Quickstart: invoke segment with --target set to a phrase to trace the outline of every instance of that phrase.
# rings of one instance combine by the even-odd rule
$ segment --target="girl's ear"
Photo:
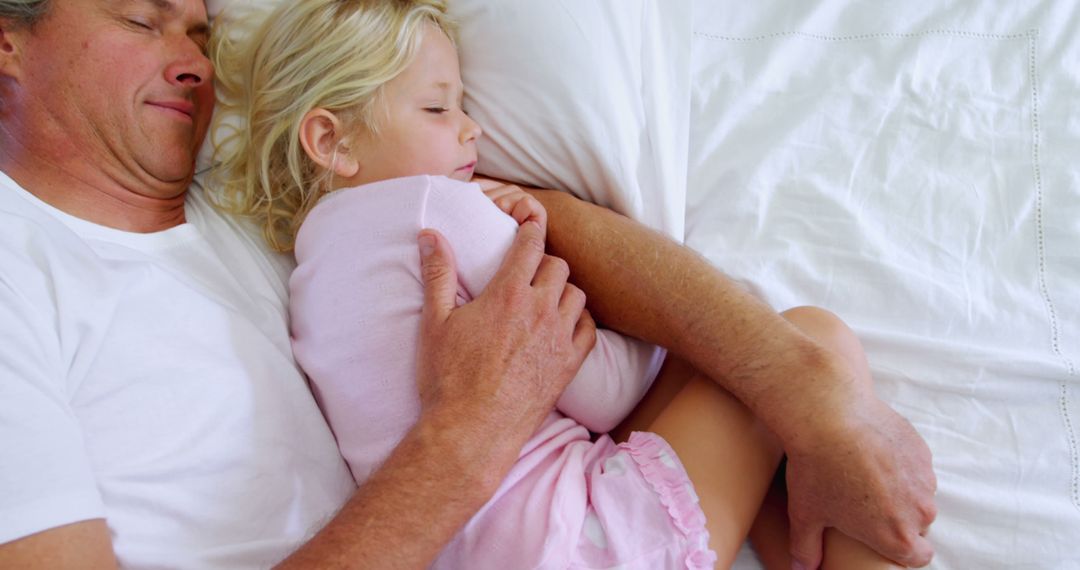
[[[350,178],[356,175],[359,169],[359,163],[342,140],[343,129],[340,119],[333,113],[321,108],[314,108],[302,118],[300,129],[300,142],[305,152],[311,160],[321,167],[332,172],[336,177]]]

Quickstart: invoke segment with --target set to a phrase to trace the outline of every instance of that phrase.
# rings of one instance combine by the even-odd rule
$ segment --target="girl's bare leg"
[[[710,535],[710,546],[718,556],[717,568],[729,568],[747,535],[781,457],[781,450],[773,437],[737,399],[684,362],[669,357],[654,385],[655,389],[635,414],[620,426],[615,438],[624,437],[631,431],[650,431],[658,434],[670,444],[681,460],[694,484]]]
[[[652,431],[664,437],[682,459],[698,493],[710,533],[710,546],[718,555],[718,568],[728,568],[749,533],[765,568],[789,570],[787,506],[782,477],[774,477],[781,452],[775,439],[738,400],[683,361],[669,357],[653,387],[636,409],[611,435],[621,442],[634,430]],[[859,376],[870,382],[869,370],[859,340],[840,320],[829,312],[811,307],[799,307],[781,314],[809,336],[847,358]],[[858,569],[899,568],[861,543],[831,529],[825,532],[825,569]]]

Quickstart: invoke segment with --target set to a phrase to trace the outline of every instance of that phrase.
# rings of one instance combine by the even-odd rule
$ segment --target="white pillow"
[[[689,112],[673,113],[672,108],[685,110],[689,98],[690,2],[657,0],[450,0],[450,13],[459,23],[459,50],[467,93],[466,108],[486,131],[480,143],[479,173],[527,184],[565,190],[630,216],[679,239],[683,236]],[[281,0],[207,0],[208,11],[216,15],[225,5],[244,4],[271,7]]]
[[[672,109],[685,109],[689,98],[689,46],[691,27],[689,3],[654,0],[603,0],[581,1],[526,0],[451,0],[451,13],[460,24],[459,47],[467,95],[466,108],[485,130],[480,146],[479,172],[528,184],[565,190],[639,220],[681,239],[683,230],[689,114],[672,113]]]

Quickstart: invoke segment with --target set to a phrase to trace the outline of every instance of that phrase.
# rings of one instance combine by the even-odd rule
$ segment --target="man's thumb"
[[[424,229],[418,234],[418,242],[421,264],[421,276],[424,287],[424,307],[425,319],[434,318],[439,322],[445,320],[456,304],[457,282],[455,263],[453,254],[445,240],[436,230]]]
[[[792,570],[817,570],[821,562],[822,555],[823,527],[816,525],[807,526],[797,523],[793,518],[791,522],[790,535],[790,548],[792,559]]]

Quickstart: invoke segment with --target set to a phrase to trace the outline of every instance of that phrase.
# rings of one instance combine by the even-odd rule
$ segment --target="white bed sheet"
[[[914,423],[935,452],[940,514],[931,534],[939,553],[931,568],[1080,568],[1080,293],[1080,53],[1080,3],[1075,0],[914,0],[907,2],[852,0],[633,0],[451,0],[452,11],[462,20],[462,60],[471,110],[487,131],[481,164],[489,174],[574,191],[684,240],[779,310],[800,304],[820,304],[841,314],[864,340],[880,394]],[[746,552],[736,568],[758,567]],[[233,0],[210,0],[212,12]],[[242,0],[262,7],[281,0]]]
[[[1070,0],[1031,2],[930,2],[772,1],[744,3],[699,0],[694,4],[686,242],[778,309],[806,303],[829,307],[850,323],[865,343],[879,394],[910,420],[930,444],[939,481],[939,517],[930,534],[939,553],[930,568],[1080,568],[1080,378],[1080,135],[1080,3]],[[735,568],[759,567],[746,552]]]

